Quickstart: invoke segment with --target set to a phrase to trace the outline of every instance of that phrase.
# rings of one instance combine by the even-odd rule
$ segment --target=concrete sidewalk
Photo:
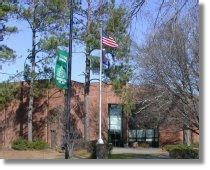
[[[168,152],[163,150],[159,148],[124,148],[114,147],[111,153],[114,154],[138,154],[140,159],[142,158],[143,159],[170,159],[169,154]]]

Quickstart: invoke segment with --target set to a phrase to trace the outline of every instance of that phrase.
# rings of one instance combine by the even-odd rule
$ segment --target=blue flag
[[[102,62],[104,66],[105,64],[105,67],[107,67],[108,70],[110,67],[110,62],[106,55],[106,51],[104,50],[103,49],[102,56]]]

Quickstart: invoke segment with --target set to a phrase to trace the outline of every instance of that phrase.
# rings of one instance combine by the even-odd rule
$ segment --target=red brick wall
[[[52,88],[54,89],[49,90],[49,100],[47,100],[47,91],[43,92],[44,97],[35,100],[34,106],[35,110],[33,112],[33,138],[41,138],[47,142],[52,145],[53,136],[51,136],[51,130],[55,131],[56,135],[56,145],[60,146],[62,142],[62,131],[61,126],[58,121],[53,123],[53,122],[47,123],[47,117],[49,117],[53,114],[53,110],[64,107],[64,95],[63,91],[56,88]],[[18,100],[13,101],[10,106],[6,110],[6,114],[2,111],[0,111],[0,129],[2,129],[0,133],[4,139],[0,141],[6,141],[2,144],[1,142],[0,146],[9,147],[11,146],[11,142],[21,136],[27,139],[27,122],[28,92],[28,88],[25,84],[24,87],[25,95],[22,102]],[[80,138],[84,138],[84,122],[85,118],[84,109],[84,83],[72,82],[73,92],[73,97],[71,103],[71,108],[72,118],[75,124]],[[98,139],[98,129],[99,107],[99,83],[92,83],[90,88],[90,92],[88,96],[88,111],[87,115],[88,119],[88,140],[94,140]],[[103,137],[107,136],[109,119],[108,114],[108,103],[118,104],[122,103],[120,99],[114,92],[111,85],[106,85],[104,84],[102,88],[102,127]],[[182,143],[183,137],[182,131],[171,126],[172,127],[166,126],[169,128],[160,127],[160,145],[171,143]],[[193,135],[192,138],[194,142],[199,142],[199,136]],[[49,107],[47,107],[47,101],[49,101]],[[5,122],[5,116],[6,118],[6,125]]]
[[[159,131],[159,145],[162,146],[169,144],[182,144],[183,142],[183,131],[181,130],[174,130],[170,128],[166,129],[163,129]]]
[[[60,107],[64,107],[64,94],[62,90],[58,90],[57,88],[54,88],[49,91],[49,106],[47,109],[47,91],[41,99],[35,99],[34,101],[33,122],[33,138],[41,138],[47,142],[51,145],[51,130],[55,130],[57,135],[57,143],[58,147],[62,142],[61,129],[57,122],[53,123],[46,123],[46,119],[51,113],[55,109]],[[4,111],[0,111],[0,120],[1,126],[7,127],[3,131],[5,138],[5,143],[1,144],[6,147],[10,147],[12,141],[16,139],[20,136],[27,138],[27,116],[28,98],[24,97],[22,103],[18,100],[13,101],[6,111],[7,123],[4,123],[5,117]],[[84,102],[84,84],[76,82],[72,82],[73,88],[73,97],[71,102],[72,116],[77,127],[80,137],[84,137],[84,110],[83,106]],[[90,90],[90,94],[88,95],[89,103],[89,111],[87,115],[89,121],[88,139],[93,140],[98,139],[98,129],[99,107],[99,88],[98,83],[93,83],[95,84],[91,84]],[[113,93],[111,85],[103,85],[102,90],[102,128],[108,129],[108,118],[108,103],[120,103],[120,99]],[[25,85],[24,89],[26,92],[29,88]]]

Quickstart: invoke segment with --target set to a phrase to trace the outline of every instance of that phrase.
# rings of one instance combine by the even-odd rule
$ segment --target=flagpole
[[[103,53],[102,49],[103,51],[102,46],[102,28],[100,28],[100,76],[99,74],[100,78],[100,80],[99,84],[100,82],[99,87],[100,85],[99,93],[100,97],[99,95],[99,135],[98,144],[104,144],[103,140],[102,139],[101,131],[102,119],[102,57]]]

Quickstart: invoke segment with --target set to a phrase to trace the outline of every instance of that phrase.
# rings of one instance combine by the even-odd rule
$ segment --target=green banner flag
[[[69,54],[68,52],[64,50],[58,49],[57,54],[58,56],[55,68],[55,80],[56,86],[62,89],[68,89],[68,81],[67,83],[68,77],[68,68],[67,66],[68,62],[68,58]]]

